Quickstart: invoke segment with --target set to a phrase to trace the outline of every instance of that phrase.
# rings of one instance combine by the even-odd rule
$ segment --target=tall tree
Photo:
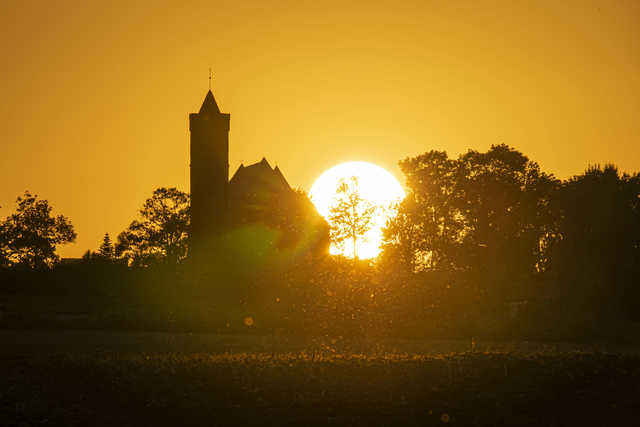
[[[453,269],[457,262],[458,249],[463,236],[464,222],[457,206],[461,195],[458,189],[456,161],[449,159],[446,153],[441,151],[432,151],[413,158],[407,158],[399,164],[406,177],[407,186],[410,191],[400,205],[396,216],[389,221],[385,231],[385,257],[391,251],[398,255],[402,254],[403,264],[412,270],[442,270]]]
[[[17,208],[15,213],[7,217],[0,227],[0,257],[4,259],[4,263],[8,265],[23,265],[33,269],[50,268],[59,260],[56,250],[57,246],[73,242],[77,236],[69,219],[61,215],[55,216],[50,215],[53,209],[46,200],[39,200],[37,195],[33,195],[27,191],[23,195],[17,198]]]
[[[357,239],[362,236],[371,229],[373,216],[377,208],[368,201],[362,198],[358,189],[358,181],[356,177],[351,177],[350,181],[341,180],[336,191],[337,204],[330,209],[330,214],[329,219],[331,240],[342,248],[346,240],[351,240],[353,245],[353,255],[354,259],[358,257],[357,246]]]
[[[458,159],[456,172],[459,196],[456,201],[456,206],[464,221],[463,259],[465,264],[488,281],[509,286],[520,284],[542,267],[541,263],[545,256],[542,252],[541,240],[553,231],[553,215],[548,203],[559,184],[557,180],[541,171],[539,165],[507,145],[496,145],[485,153],[470,151]]]
[[[115,256],[115,251],[114,246],[108,233],[105,233],[101,246],[99,247],[98,254],[102,259],[107,260],[113,260]]]
[[[190,222],[189,205],[189,195],[174,188],[160,188],[155,190],[150,198],[146,200],[140,212],[141,220],[134,220],[127,229],[119,235],[115,250],[118,255],[127,258],[132,265],[147,266],[155,262],[163,262],[175,265],[186,258],[188,249],[188,231]]]

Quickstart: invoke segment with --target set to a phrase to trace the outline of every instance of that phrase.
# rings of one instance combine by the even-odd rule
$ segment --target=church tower
[[[230,114],[221,113],[211,90],[209,90],[198,113],[189,114],[190,142],[190,183],[191,205],[191,236],[193,240],[203,244],[207,236],[214,234],[224,228],[227,220],[228,208],[229,141]]]

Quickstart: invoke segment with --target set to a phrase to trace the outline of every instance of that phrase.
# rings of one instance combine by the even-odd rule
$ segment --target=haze
[[[582,172],[589,163],[610,161],[627,171],[639,170],[640,90],[640,3],[635,1],[493,2],[376,2],[372,1],[322,2],[297,0],[272,2],[115,2],[58,1],[54,2],[4,1],[0,15],[1,39],[0,74],[2,149],[0,160],[0,217],[13,212],[15,198],[27,189],[49,200],[56,212],[69,216],[78,233],[77,243],[61,248],[61,256],[77,256],[98,246],[105,231],[114,237],[132,221],[143,202],[157,186],[174,186],[188,191],[188,113],[198,111],[208,87],[208,67],[214,71],[213,91],[223,111],[231,114],[230,153],[232,174],[241,162],[252,163],[263,157],[279,165],[291,185],[307,190],[323,171],[342,162],[357,160],[374,163],[392,172],[403,183],[397,160],[433,149],[447,150],[452,157],[471,148],[485,151],[492,143],[507,143],[539,162],[544,170],[563,178]]]

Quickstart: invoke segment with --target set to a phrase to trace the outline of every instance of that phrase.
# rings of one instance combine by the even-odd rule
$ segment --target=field
[[[640,403],[640,358],[636,349],[564,344],[508,343],[428,342],[387,342],[383,344],[309,341],[275,336],[259,337],[183,334],[135,334],[96,332],[22,332],[0,331],[0,419],[3,425],[313,425],[508,425],[555,426],[578,425],[633,425],[637,420],[636,409]]]

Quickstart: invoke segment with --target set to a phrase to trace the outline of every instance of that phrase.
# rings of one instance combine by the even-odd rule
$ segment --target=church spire
[[[205,99],[199,111],[199,113],[220,113],[220,110],[217,104],[213,94],[211,90],[209,90],[206,95]]]

